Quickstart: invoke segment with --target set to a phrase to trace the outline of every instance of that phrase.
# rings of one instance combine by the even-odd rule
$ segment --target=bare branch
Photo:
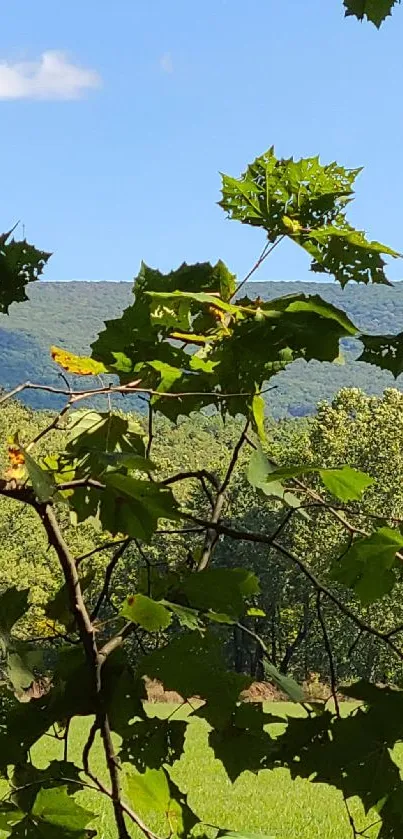
[[[112,576],[118,562],[125,552],[132,540],[129,536],[118,548],[113,555],[106,568],[103,585],[96,604],[91,615],[91,621],[94,621],[98,615],[103,603],[108,598],[110,584]]]
[[[331,683],[331,696],[333,697],[336,714],[340,719],[340,708],[337,693],[337,687],[336,666],[332,648],[323,613],[321,599],[322,601],[322,592],[317,591],[316,604],[318,618],[322,631],[325,649],[328,657]]]
[[[98,652],[94,629],[83,598],[77,567],[61,532],[53,510],[51,504],[37,504],[36,508],[40,516],[50,543],[54,548],[61,564],[68,591],[71,611],[76,621],[90,671],[92,676],[96,722],[101,734],[112,790],[111,795],[118,834],[119,839],[130,839],[125,822],[122,806],[119,770],[113,744],[108,716],[103,703],[101,671],[105,659]]]
[[[230,302],[238,294],[240,290],[260,266],[284,238],[286,234],[282,234],[271,246],[271,242],[267,242],[260,255],[254,265],[239,284],[230,298]]]
[[[90,551],[75,558],[75,562],[77,567],[84,561],[89,558],[98,553],[111,548],[118,547],[126,542],[126,539],[120,539],[118,540],[112,540],[105,543],[91,550]]]
[[[228,468],[225,475],[222,483],[217,492],[212,512],[211,521],[211,525],[217,524],[221,517],[226,498],[226,491],[237,463],[240,452],[244,444],[247,440],[247,434],[250,423],[248,419],[238,441],[234,447]],[[214,527],[208,527],[205,536],[203,550],[197,567],[197,571],[201,571],[205,569],[209,563],[213,552],[218,540],[219,534]]]

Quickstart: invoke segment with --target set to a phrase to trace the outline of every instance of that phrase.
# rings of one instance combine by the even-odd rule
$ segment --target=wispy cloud
[[[161,56],[159,61],[160,67],[164,73],[171,74],[175,71],[174,70],[172,55],[168,52]]]
[[[54,50],[44,51],[38,61],[13,63],[0,60],[0,100],[24,99],[70,100],[79,98],[85,90],[98,88],[101,83],[100,77],[96,71],[80,67],[70,61],[65,53]]]

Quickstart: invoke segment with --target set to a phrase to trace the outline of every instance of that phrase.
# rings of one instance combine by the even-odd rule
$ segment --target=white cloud
[[[161,56],[159,63],[161,68],[163,72],[168,74],[172,74],[174,70],[173,61],[172,57],[170,53],[166,53]]]
[[[82,68],[72,63],[64,53],[56,50],[44,51],[39,60],[32,62],[21,62],[15,63],[0,61],[0,99],[6,100],[23,99],[37,99],[66,100],[77,99],[85,90],[100,87],[101,80],[99,76],[94,70]]]

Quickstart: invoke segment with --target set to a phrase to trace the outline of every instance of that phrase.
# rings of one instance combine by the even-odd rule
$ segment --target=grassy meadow
[[[212,825],[218,824],[229,829],[246,830],[279,839],[351,839],[351,831],[341,794],[335,789],[303,779],[291,781],[287,769],[263,770],[257,775],[245,771],[232,785],[207,743],[208,727],[204,720],[195,718],[189,725],[184,755],[174,766],[173,779],[188,796],[189,804],[206,823]],[[88,789],[76,794],[79,803],[97,812],[98,816],[93,825],[101,839],[115,839],[116,835],[109,801]],[[51,759],[62,759],[62,746],[54,737],[46,736],[32,750],[32,759],[37,766],[45,767]],[[68,759],[80,764],[81,751],[90,725],[87,719],[76,719],[72,726]],[[97,739],[91,753],[91,767],[100,777],[104,777],[101,742]],[[354,800],[350,807],[361,829],[375,821],[376,814],[366,817],[359,802]],[[298,706],[286,703],[267,703],[268,710],[277,715],[297,714],[301,711]],[[173,712],[173,706],[166,704],[150,704],[147,709],[150,716],[166,717]],[[375,839],[379,829],[374,827],[364,834],[370,839]],[[157,831],[161,827],[156,820],[151,826]],[[180,709],[177,716],[186,714],[185,709]],[[133,828],[133,838],[140,834]],[[403,751],[399,762],[403,765]]]

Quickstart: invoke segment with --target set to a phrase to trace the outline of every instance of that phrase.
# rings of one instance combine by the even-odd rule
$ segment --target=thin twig
[[[321,592],[338,607],[338,609],[365,633],[371,634],[387,644],[399,659],[403,661],[403,652],[391,640],[388,632],[382,632],[364,621],[339,599],[335,593],[321,582],[303,560],[278,542],[274,535],[252,531],[238,530],[218,522],[214,523],[183,512],[182,516],[205,528],[213,529],[219,534],[225,535],[235,540],[270,545],[300,569],[317,591]]]
[[[106,568],[103,585],[96,604],[91,614],[91,621],[94,621],[98,614],[104,602],[108,597],[111,579],[117,564],[131,543],[132,540],[129,536],[118,548],[113,555]]]
[[[112,540],[101,545],[91,550],[90,551],[75,558],[76,566],[78,566],[85,560],[102,551],[107,550],[111,548],[118,547],[126,542],[126,539],[119,539],[117,540]]]
[[[100,395],[115,394],[129,395],[146,394],[153,396],[182,399],[187,397],[204,396],[225,400],[229,398],[241,397],[246,399],[257,394],[254,392],[243,392],[199,391],[169,392],[154,390],[146,387],[140,388],[138,382],[130,383],[126,385],[109,385],[104,387],[85,390],[71,391],[49,385],[33,383],[28,381],[17,386],[17,387],[0,397],[0,405],[17,394],[25,390],[34,390],[74,398],[74,402]]]
[[[333,698],[337,717],[340,718],[340,707],[337,692],[337,684],[336,667],[333,652],[322,609],[321,598],[322,600],[322,592],[317,591],[316,606],[318,618],[322,631],[325,649],[328,657],[330,674],[331,688],[331,695]]]
[[[247,434],[250,422],[248,417],[244,428],[233,450],[229,465],[223,480],[217,492],[211,516],[211,524],[214,525],[218,523],[221,517],[226,498],[226,491],[237,463],[240,452],[247,439]],[[201,571],[205,569],[209,563],[213,552],[219,538],[219,534],[212,526],[206,531],[203,549],[199,562],[197,566],[197,571]]]
[[[267,242],[256,262],[244,278],[239,284],[231,296],[230,301],[237,296],[240,290],[260,266],[273,251],[277,246],[284,238],[286,234],[282,234],[272,245],[270,242]]]
[[[148,437],[146,451],[146,458],[150,458],[151,451],[153,440],[153,409],[150,399],[148,402]]]

